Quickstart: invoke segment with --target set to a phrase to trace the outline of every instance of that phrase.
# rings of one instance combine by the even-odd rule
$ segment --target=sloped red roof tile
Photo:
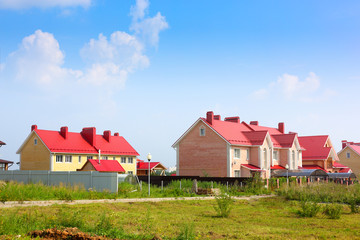
[[[271,170],[281,170],[286,169],[286,168],[280,165],[275,165],[271,167]]]
[[[96,171],[103,172],[126,172],[119,162],[115,160],[100,160],[100,164],[99,165],[99,160],[89,159],[90,164],[94,167]]]
[[[330,153],[331,149],[331,147],[325,147],[326,142],[328,138],[328,135],[325,135],[321,136],[308,136],[298,137],[301,146],[303,146],[306,150],[302,152],[302,156],[303,160],[323,160],[327,159]]]
[[[93,147],[89,142],[85,140],[81,133],[69,132],[66,139],[61,135],[59,131],[43,130],[36,129],[34,130],[51,152],[68,153],[86,153],[97,154],[100,148],[102,154],[123,155],[130,155],[137,156],[139,155],[133,147],[121,136],[111,136],[110,143],[101,135],[96,135],[96,143]]]
[[[244,167],[251,170],[258,171],[265,171],[260,168],[254,165],[250,164],[241,164],[241,167]]]

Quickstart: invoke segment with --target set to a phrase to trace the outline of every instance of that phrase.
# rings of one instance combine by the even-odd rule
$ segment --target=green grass
[[[0,202],[17,201],[52,200],[64,200],[68,201],[86,199],[106,199],[129,198],[148,198],[148,187],[146,183],[143,183],[142,190],[138,185],[125,182],[120,183],[118,189],[118,193],[102,192],[97,192],[96,189],[86,189],[82,186],[69,186],[65,185],[55,186],[47,186],[41,183],[34,183],[26,184],[13,182],[5,183],[0,181]],[[173,181],[167,186],[163,188],[151,185],[151,193],[150,197],[154,198],[165,197],[190,197],[197,196],[192,190],[193,182],[190,180],[182,180],[180,189],[180,181]],[[265,189],[263,184],[257,184],[249,183],[245,188],[238,185],[229,186],[208,182],[198,182],[198,188],[211,188],[212,185],[215,188],[219,188],[222,192],[226,192],[233,196],[251,195],[269,193],[271,192]]]
[[[37,230],[54,227],[76,227],[85,232],[113,237],[129,239],[151,239],[155,234],[165,239],[294,239],[360,239],[360,214],[350,214],[350,208],[345,207],[340,219],[330,219],[322,212],[311,218],[301,218],[295,213],[300,207],[299,202],[288,201],[280,197],[271,198],[248,201],[235,201],[230,214],[228,218],[219,218],[214,208],[216,201],[179,201],[132,203],[110,203],[83,205],[61,205],[45,207],[24,207],[5,209],[0,209],[0,235],[6,235],[10,238],[16,235],[23,235],[32,230]]]
[[[360,184],[357,183],[352,185],[347,186],[333,183],[312,183],[311,185],[303,184],[302,186],[296,185],[292,185],[288,188],[285,186],[278,190],[277,189],[277,194],[285,197],[289,200],[297,200],[318,202],[329,203],[342,203],[349,204],[354,206],[360,204]]]

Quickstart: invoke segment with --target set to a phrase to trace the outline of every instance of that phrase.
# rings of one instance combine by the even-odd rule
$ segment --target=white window
[[[129,174],[133,175],[133,171],[128,171],[128,175]]]
[[[235,177],[240,177],[240,170],[235,170],[234,173]]]
[[[108,156],[103,156],[102,159],[104,160],[108,160]]]
[[[264,165],[263,169],[267,169],[268,162],[267,157],[267,151],[265,147],[263,151],[264,161]]]
[[[81,163],[81,156],[78,156],[78,162]]]
[[[65,158],[65,162],[70,163],[72,162],[72,156],[70,155],[66,155]]]
[[[56,162],[63,162],[63,155],[56,155]]]
[[[205,128],[204,127],[200,127],[200,136],[205,136]]]
[[[128,163],[131,164],[133,163],[133,157],[129,157],[128,159]]]
[[[87,156],[87,160],[92,159],[93,159],[93,156]]]
[[[347,158],[349,159],[351,157],[350,152],[347,152],[346,155]]]
[[[239,159],[240,157],[240,149],[234,149],[234,158],[235,158]]]
[[[247,156],[246,160],[249,160],[250,158],[250,149],[247,149]]]
[[[126,163],[126,157],[121,157],[121,163]]]
[[[273,153],[273,160],[274,160],[278,161],[279,157],[278,154],[279,154],[278,150],[274,150]]]
[[[34,141],[34,145],[37,145],[38,140],[35,138]]]

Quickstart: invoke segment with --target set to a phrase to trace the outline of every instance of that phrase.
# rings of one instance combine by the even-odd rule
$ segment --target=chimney
[[[221,120],[221,116],[219,115],[214,115],[214,120]]]
[[[115,136],[119,136],[119,133],[117,132],[113,135]]]
[[[240,117],[228,117],[223,120],[225,121],[237,123],[240,123]]]
[[[67,139],[68,135],[68,127],[66,126],[62,127],[61,127],[60,131],[60,135],[65,139]]]
[[[31,132],[35,130],[37,130],[37,125],[32,125],[31,128]]]
[[[278,125],[278,129],[281,133],[285,133],[285,126],[283,122],[280,122]]]
[[[254,125],[258,126],[258,121],[252,121],[251,120],[250,125]]]
[[[347,140],[342,140],[342,149],[344,149],[347,145]]]
[[[208,111],[210,112],[207,112],[206,119],[207,122],[211,125],[212,125],[214,118],[214,113],[212,111]]]
[[[106,141],[110,142],[111,135],[111,131],[109,130],[105,131],[104,130],[103,137],[104,137]]]
[[[96,128],[94,127],[90,127],[88,128],[83,128],[81,134],[82,136],[90,145],[95,146],[96,144]]]

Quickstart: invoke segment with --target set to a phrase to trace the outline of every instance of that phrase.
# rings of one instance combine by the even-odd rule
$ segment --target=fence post
[[[243,186],[243,182],[240,182],[241,189]]]
[[[47,185],[50,186],[50,171],[48,171],[47,174]]]
[[[267,187],[268,190],[269,188],[269,179],[266,179]]]
[[[302,183],[302,178],[300,176],[299,180],[299,184],[301,187]]]
[[[277,185],[278,190],[280,187],[279,178],[276,179]]]
[[[211,188],[213,188],[213,181],[211,181]]]
[[[181,179],[180,182],[180,191],[182,188],[181,183]]]
[[[163,179],[161,182],[161,189],[163,192]]]
[[[227,182],[227,192],[228,190],[228,180]]]

